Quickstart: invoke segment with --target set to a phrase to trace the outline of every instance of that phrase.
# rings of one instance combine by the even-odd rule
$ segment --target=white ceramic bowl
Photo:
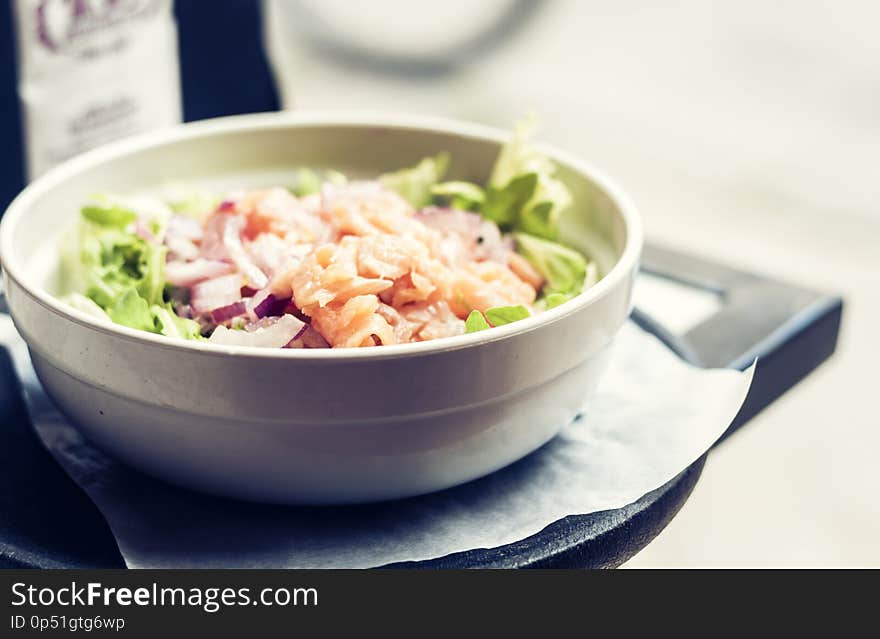
[[[605,273],[600,282],[579,297],[541,315],[484,332],[416,344],[358,349],[284,350],[227,347],[174,340],[95,320],[59,302],[52,294],[57,275],[59,234],[71,224],[89,193],[144,191],[173,181],[256,185],[282,183],[293,166],[332,167],[351,175],[370,175],[412,164],[422,157],[445,149],[453,155],[453,176],[484,182],[507,132],[448,121],[395,116],[271,114],[206,121],[125,141],[79,156],[29,185],[8,208],[0,227],[0,250],[8,305],[16,325],[28,344],[36,371],[49,395],[87,437],[110,454],[146,472],[174,483],[222,495],[280,503],[352,503],[411,496],[456,485],[499,469],[542,446],[577,415],[603,369],[608,346],[629,313],[642,236],[639,219],[628,199],[606,178],[570,155],[543,147],[560,165],[560,174],[574,194],[574,204],[562,220],[561,235],[569,243],[598,258]]]

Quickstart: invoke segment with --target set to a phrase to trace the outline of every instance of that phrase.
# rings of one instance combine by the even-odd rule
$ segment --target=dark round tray
[[[423,568],[446,569],[473,568],[614,568],[627,561],[657,536],[672,519],[690,495],[702,471],[706,454],[665,485],[647,494],[637,501],[620,509],[597,512],[586,515],[572,515],[557,521],[535,534],[518,542],[495,548],[470,550],[427,561],[390,564],[387,568]]]

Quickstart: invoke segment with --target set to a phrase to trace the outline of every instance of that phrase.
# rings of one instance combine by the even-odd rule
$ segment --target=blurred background
[[[162,49],[179,62],[183,109],[163,111],[190,120],[232,113],[280,109],[375,109],[451,116],[506,127],[531,109],[544,121],[541,137],[600,166],[630,192],[643,213],[649,241],[846,298],[844,323],[837,355],[714,451],[691,498],[671,525],[628,565],[655,566],[880,565],[880,505],[878,501],[880,429],[870,393],[876,385],[873,359],[880,353],[880,178],[880,4],[869,1],[668,0],[663,2],[590,0],[448,0],[442,3],[395,0],[225,0],[209,3],[179,0],[172,7],[179,41]],[[4,144],[0,197],[5,205],[24,180],[17,68],[10,12],[1,19],[0,129]],[[13,0],[31,12],[46,4],[83,12],[101,9],[109,0]],[[672,317],[688,311],[680,302],[651,299],[652,311]],[[125,0],[121,4],[172,12],[170,2]]]

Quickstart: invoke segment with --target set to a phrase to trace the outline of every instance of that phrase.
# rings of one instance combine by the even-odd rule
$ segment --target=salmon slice
[[[271,292],[281,299],[292,297],[292,308],[311,320],[311,326],[331,347],[355,347],[423,341],[465,333],[464,319],[474,308],[483,311],[496,306],[522,305],[531,309],[543,279],[525,259],[513,252],[494,224],[474,214],[435,208],[417,213],[407,201],[375,182],[357,182],[342,186],[325,185],[320,194],[297,198],[284,189],[269,189],[237,194],[227,206],[207,221],[200,249],[203,256],[229,260],[228,246],[222,244],[223,220],[241,219],[242,244],[249,262],[268,276],[268,283],[261,294]]]

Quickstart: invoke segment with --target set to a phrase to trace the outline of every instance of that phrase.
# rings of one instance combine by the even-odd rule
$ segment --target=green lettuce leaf
[[[521,218],[521,230],[552,240],[558,239],[558,224],[561,213],[571,205],[572,197],[564,183],[548,174],[541,174],[532,201],[524,208]]]
[[[116,204],[108,204],[106,205],[94,204],[85,206],[81,210],[81,214],[84,219],[90,222],[103,226],[118,227],[123,228],[132,223],[137,219],[137,213],[131,210]]]
[[[325,182],[338,186],[345,185],[348,181],[347,177],[342,173],[338,171],[332,170],[326,170],[324,178]]]
[[[158,304],[162,302],[165,283],[165,256],[167,249],[163,246],[155,246],[134,234],[115,227],[106,227],[83,220],[75,236],[67,239],[68,246],[62,250],[65,268],[65,288],[70,291],[83,292],[104,309],[112,306],[118,297],[129,289],[134,289],[149,304]]]
[[[136,236],[113,227],[106,227],[83,220],[65,239],[61,252],[62,257],[61,282],[63,291],[83,293],[105,310],[112,305],[118,296],[127,289],[135,287],[140,279],[140,253],[136,246],[146,243]]]
[[[127,227],[129,223],[122,224],[124,217],[116,215],[114,205],[103,205],[114,200],[107,196],[101,196],[101,206],[84,207],[82,218],[74,231],[66,237],[61,248],[62,262],[62,292],[70,293],[65,299],[75,307],[96,316],[108,318],[117,323],[138,329],[191,339],[197,335],[199,327],[196,323],[176,316],[165,301],[165,264],[167,248],[149,243]],[[149,211],[140,215],[159,230],[169,215],[159,207],[153,212]]]
[[[492,170],[489,181],[489,186],[502,187],[516,177],[525,173],[548,174],[554,173],[556,168],[552,161],[535,149],[529,142],[537,127],[536,117],[529,117],[517,123],[511,139],[504,144],[501,149]]]
[[[150,305],[162,303],[165,283],[164,271],[167,249],[163,246],[156,246],[144,243],[142,250],[141,261],[139,271],[141,278],[137,285],[137,291]]]
[[[486,195],[482,188],[472,183],[463,181],[451,181],[437,184],[431,187],[430,192],[434,203],[441,206],[448,206],[465,211],[478,212],[482,210]]]
[[[516,203],[514,212],[507,212],[500,218],[514,228],[545,239],[553,240],[557,239],[557,229],[559,216],[571,203],[572,199],[567,187],[554,176],[557,170],[556,164],[537,150],[528,142],[535,128],[534,119],[529,119],[516,126],[513,137],[502,148],[494,165],[487,190],[487,201],[491,190],[503,190],[515,180],[527,174],[535,174],[536,182],[526,201]]]
[[[301,168],[296,171],[295,176],[295,185],[289,189],[295,196],[300,197],[306,196],[320,191],[322,184],[322,180],[319,174],[314,170],[306,168]]]
[[[169,303],[163,306],[157,305],[151,306],[150,310],[155,322],[155,326],[161,334],[171,337],[188,340],[195,340],[202,339],[199,323],[193,320],[177,316],[173,311]]]
[[[519,226],[519,218],[521,210],[533,196],[538,182],[538,175],[534,173],[525,173],[514,178],[503,187],[487,186],[485,201],[481,210],[483,217],[494,222],[503,230],[507,231]]]
[[[116,323],[137,329],[152,332],[157,332],[153,316],[147,302],[139,295],[135,289],[131,288],[122,293],[107,310],[109,317]]]
[[[489,329],[490,327],[483,315],[480,311],[473,309],[467,317],[465,325],[467,334]]]
[[[139,220],[155,235],[161,234],[173,213],[172,209],[161,199],[149,196],[135,196],[123,198],[107,193],[96,193],[89,197],[91,201],[81,209],[81,216],[84,221],[103,227],[124,231],[129,225]]]
[[[531,235],[544,238],[550,240],[556,239],[557,231],[558,215],[554,216],[556,209],[551,201],[542,201],[524,208],[520,215],[518,229]]]
[[[384,174],[379,177],[379,181],[387,188],[394,191],[417,208],[421,208],[431,203],[431,188],[443,179],[448,169],[450,158],[449,154],[444,152],[432,157],[423,158],[415,167]]]
[[[557,293],[564,295],[577,294],[583,290],[588,266],[586,258],[578,252],[555,242],[540,238],[524,233],[519,232],[514,234],[518,251],[544,278],[546,282],[544,289],[546,295]]]
[[[222,201],[222,197],[216,193],[207,189],[184,186],[175,186],[167,190],[165,200],[173,213],[190,217],[201,219],[217,209]]]
[[[95,302],[91,299],[79,293],[70,293],[63,298],[64,302],[76,309],[98,318],[106,320],[111,320],[106,312]]]
[[[521,305],[515,306],[494,307],[486,310],[485,317],[492,326],[499,326],[521,320],[531,316],[527,308]]]
[[[347,181],[346,176],[340,172],[331,170],[320,172],[307,168],[301,168],[296,171],[295,176],[295,184],[288,190],[297,197],[302,197],[320,192],[322,186],[325,182],[336,185],[344,185]]]
[[[577,294],[550,293],[542,298],[541,303],[544,309],[548,310],[560,305],[575,296]]]

